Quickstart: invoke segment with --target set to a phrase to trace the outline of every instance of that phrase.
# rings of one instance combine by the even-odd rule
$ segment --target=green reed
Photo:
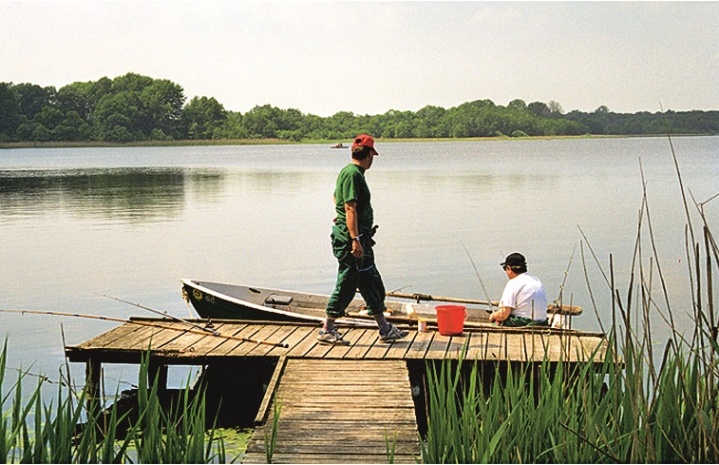
[[[688,222],[685,235],[693,327],[687,334],[677,328],[654,238],[649,205],[645,189],[638,220],[638,229],[628,287],[624,293],[617,289],[611,256],[609,273],[605,272],[587,240],[587,245],[611,294],[612,323],[608,332],[608,350],[603,360],[578,366],[562,362],[520,365],[501,362],[481,367],[478,362],[460,361],[459,366],[446,361],[438,367],[428,364],[428,432],[422,443],[422,460],[426,463],[548,462],[575,463],[719,463],[719,350],[717,320],[714,305],[714,278],[719,260],[719,251],[704,210],[706,203],[718,196],[694,205],[702,224],[701,235],[695,233],[676,158],[672,148]],[[657,365],[652,332],[653,316],[663,320],[671,332]],[[473,362],[469,375],[459,368]],[[589,293],[594,306],[594,292],[587,278]],[[582,243],[582,257],[586,277],[587,270]]]
[[[273,415],[271,424],[269,426],[269,433],[267,427],[263,430],[264,435],[264,439],[266,463],[270,464],[272,462],[275,450],[279,429],[279,423],[282,407],[282,402],[280,401],[274,395],[273,402]]]
[[[21,372],[7,394],[1,391],[6,371],[7,342],[0,357],[0,461],[6,463],[199,463],[227,462],[223,439],[215,437],[213,428],[206,432],[207,419],[204,390],[191,391],[189,379],[179,401],[165,409],[157,392],[157,382],[150,386],[147,380],[149,360],[146,355],[141,365],[138,396],[137,421],[132,421],[123,433],[124,439],[120,440],[115,436],[119,425],[125,424],[127,414],[120,414],[115,403],[104,413],[88,399],[86,392],[74,393],[67,383],[58,383],[57,396],[48,404],[42,401],[41,391],[47,380],[40,378],[33,392],[23,393],[23,381],[28,373]]]
[[[642,348],[623,352],[625,364],[615,362],[611,350],[603,363],[593,366],[588,364],[575,370],[562,363],[553,365],[545,361],[539,367],[509,366],[506,372],[496,369],[489,389],[480,386],[481,372],[476,361],[468,376],[461,376],[461,370],[445,361],[439,368],[428,366],[429,427],[422,449],[422,460],[428,463],[478,463],[537,462],[584,463],[588,462],[715,463],[719,460],[719,399],[716,387],[717,366],[715,355],[712,366],[703,365],[702,355],[695,351],[678,350],[669,343],[655,382],[649,382],[647,360]]]

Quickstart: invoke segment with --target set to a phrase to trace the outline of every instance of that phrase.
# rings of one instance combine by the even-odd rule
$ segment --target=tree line
[[[381,138],[444,138],[603,135],[654,135],[671,133],[713,135],[719,134],[719,111],[613,113],[604,105],[589,113],[576,110],[566,113],[558,102],[526,102],[518,98],[504,107],[489,100],[477,100],[447,109],[429,105],[415,112],[393,110],[377,115],[360,115],[343,111],[328,117],[306,114],[296,109],[281,109],[268,104],[256,106],[245,113],[229,111],[213,97],[194,97],[187,102],[182,86],[167,80],[130,73],[111,79],[104,77],[94,82],[76,82],[57,89],[33,84],[0,83],[0,142],[89,142],[96,141],[116,143],[151,141],[230,139],[346,140],[361,132],[368,132]]]

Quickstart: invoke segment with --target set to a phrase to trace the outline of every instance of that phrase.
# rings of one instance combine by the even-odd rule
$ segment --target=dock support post
[[[166,393],[167,388],[168,370],[168,366],[152,359],[151,359],[149,363],[148,378],[148,385],[151,389],[156,381],[157,383],[157,390],[158,394],[162,394]]]
[[[101,362],[93,358],[89,358],[86,363],[86,384],[85,388],[87,397],[86,404],[88,411],[92,414],[96,413],[99,409],[100,401],[100,395],[99,395],[101,376]]]

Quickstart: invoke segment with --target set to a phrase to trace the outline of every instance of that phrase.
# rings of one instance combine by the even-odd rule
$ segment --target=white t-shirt
[[[547,301],[543,285],[539,279],[525,272],[508,281],[503,291],[499,306],[512,308],[512,315],[527,318],[534,320],[545,320],[547,317]]]

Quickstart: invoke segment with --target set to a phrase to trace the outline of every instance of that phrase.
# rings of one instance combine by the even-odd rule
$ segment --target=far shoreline
[[[312,139],[297,141],[281,139],[206,139],[198,140],[186,139],[188,140],[154,141],[141,141],[125,143],[117,143],[101,141],[91,141],[73,142],[67,141],[31,142],[0,142],[0,149],[51,148],[100,148],[123,147],[172,147],[195,146],[230,146],[253,145],[319,145],[328,144],[330,148],[334,148],[337,143],[343,143],[345,149],[351,145],[351,140],[321,139]],[[446,142],[477,142],[534,140],[597,139],[648,138],[667,137],[667,134],[641,134],[639,135],[620,135],[540,136],[512,137],[507,136],[487,137],[443,138],[376,138],[377,142],[381,143]],[[708,134],[671,134],[670,137],[715,137],[718,135]]]

